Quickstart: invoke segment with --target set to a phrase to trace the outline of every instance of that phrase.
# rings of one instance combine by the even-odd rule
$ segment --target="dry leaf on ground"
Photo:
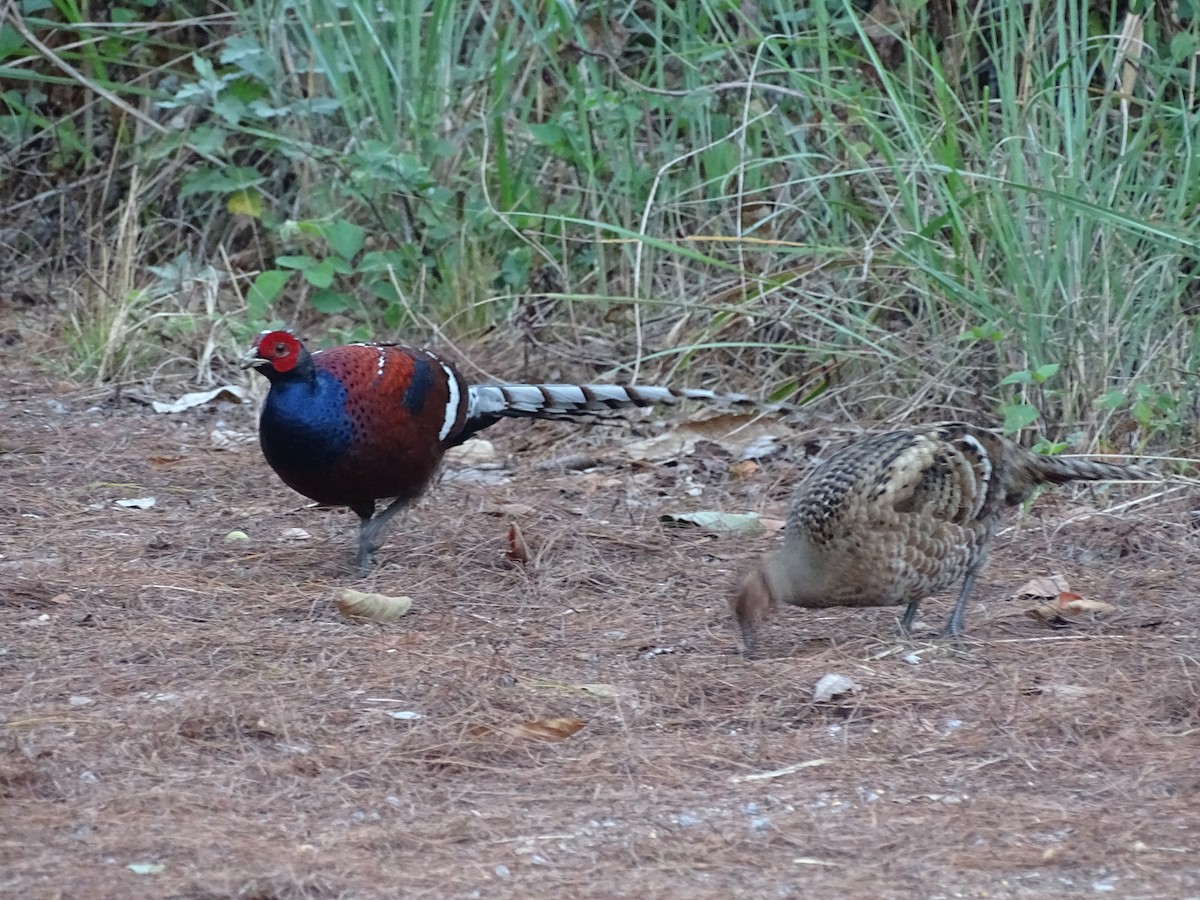
[[[1052,627],[1062,628],[1114,612],[1117,607],[1104,601],[1090,600],[1068,590],[1059,593],[1054,602],[1037,606],[1027,611],[1027,615]]]
[[[1015,592],[1012,599],[1019,600],[1029,597],[1048,599],[1056,598],[1060,593],[1070,590],[1068,584],[1064,576],[1060,574],[1045,576],[1038,576],[1028,581]]]
[[[501,734],[520,739],[550,741],[566,740],[585,726],[587,722],[574,717],[549,717],[512,726],[499,727],[488,725],[476,725],[467,730],[474,736],[480,737]]]
[[[504,554],[507,559],[523,564],[529,563],[531,557],[529,547],[517,522],[511,522],[509,528],[507,538],[508,548]]]
[[[744,413],[726,413],[681,424],[672,429],[656,436],[624,445],[622,450],[628,458],[641,461],[660,462],[694,454],[696,444],[702,440],[714,443],[741,460],[755,459],[771,455],[778,447],[778,440],[789,433],[787,426],[777,420]]]
[[[237,385],[225,385],[208,391],[188,393],[181,396],[173,402],[167,402],[153,401],[151,405],[157,413],[177,413],[203,405],[218,399],[223,399],[241,402],[246,399],[247,393],[245,389]]]
[[[847,676],[834,673],[830,673],[823,676],[814,687],[813,699],[816,703],[830,700],[835,697],[850,693],[855,693],[861,690],[861,686]]]
[[[445,452],[444,459],[449,464],[464,467],[473,467],[496,461],[497,454],[494,446],[490,441],[480,438],[471,438],[460,445],[450,448]]]
[[[337,606],[342,615],[350,619],[372,621],[387,624],[397,620],[410,611],[413,602],[411,598],[406,596],[391,596],[379,593],[369,593],[347,588],[342,590],[337,599]]]
[[[666,513],[659,517],[661,522],[671,525],[693,525],[707,531],[747,535],[756,534],[764,530],[764,526],[760,517],[754,513],[739,514],[716,511],[700,511],[691,513]]]

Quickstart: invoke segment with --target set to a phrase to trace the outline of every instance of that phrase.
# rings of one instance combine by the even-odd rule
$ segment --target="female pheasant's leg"
[[[966,575],[954,608],[941,633],[942,637],[956,636],[962,633],[965,609],[977,577],[986,561],[986,546],[971,563]]]
[[[962,633],[965,610],[977,577],[982,570],[987,561],[991,540],[996,528],[998,517],[993,517],[978,531],[969,535],[969,540],[965,541],[968,550],[967,569],[961,589],[954,608],[941,633],[943,637],[956,636]]]
[[[920,597],[909,603],[900,621],[898,630],[901,637],[905,637],[909,636],[911,627],[920,603]]]

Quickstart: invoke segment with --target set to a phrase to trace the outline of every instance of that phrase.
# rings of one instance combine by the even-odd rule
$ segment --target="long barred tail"
[[[697,400],[730,405],[757,405],[758,401],[746,395],[721,393],[708,390],[652,386],[547,384],[472,384],[468,389],[468,405],[463,437],[473,433],[505,417],[551,418],[624,408],[639,407],[678,402],[684,400]]]
[[[1088,459],[1057,457],[1031,454],[1038,473],[1044,481],[1055,484],[1059,484],[1077,480],[1082,481],[1138,481],[1155,479],[1154,475],[1144,468],[1135,465],[1106,463]]]

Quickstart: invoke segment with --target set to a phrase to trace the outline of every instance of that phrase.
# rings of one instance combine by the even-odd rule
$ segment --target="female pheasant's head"
[[[263,331],[258,335],[249,350],[242,356],[240,363],[243,368],[255,367],[269,378],[291,372],[307,360],[308,354],[303,345],[289,330]]]

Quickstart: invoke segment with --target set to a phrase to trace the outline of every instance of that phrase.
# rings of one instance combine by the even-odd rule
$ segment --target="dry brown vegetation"
[[[496,445],[512,460],[501,485],[450,477],[400,524],[368,579],[349,574],[354,517],[306,507],[268,471],[254,443],[213,450],[212,429],[253,432],[253,409],[229,404],[168,417],[110,389],[82,389],[9,364],[2,380],[3,530],[0,541],[0,894],[17,897],[182,897],[875,896],[882,897],[1183,896],[1200,892],[1196,757],[1200,744],[1197,573],[1186,509],[1165,500],[1120,515],[1080,518],[1081,510],[1110,506],[1127,494],[1048,493],[999,540],[959,645],[895,639],[893,611],[785,611],[764,628],[761,658],[741,657],[724,601],[737,572],[772,542],[662,527],[661,512],[704,508],[781,513],[808,434],[741,480],[710,445],[673,465],[632,465],[618,451],[626,429],[514,423],[493,428]],[[1062,571],[1078,593],[1117,605],[1116,614],[1053,631],[1008,598],[1028,577]],[[345,585],[414,597],[414,611],[391,626],[350,624],[337,613],[334,597]],[[537,462],[582,449],[606,459],[592,474],[538,469]],[[862,690],[817,704],[812,687],[827,672],[850,676]],[[531,549],[528,566],[505,560],[508,526],[517,521]],[[939,627],[951,598],[926,602],[924,635]],[[152,510],[117,508],[116,499],[155,496]]]

